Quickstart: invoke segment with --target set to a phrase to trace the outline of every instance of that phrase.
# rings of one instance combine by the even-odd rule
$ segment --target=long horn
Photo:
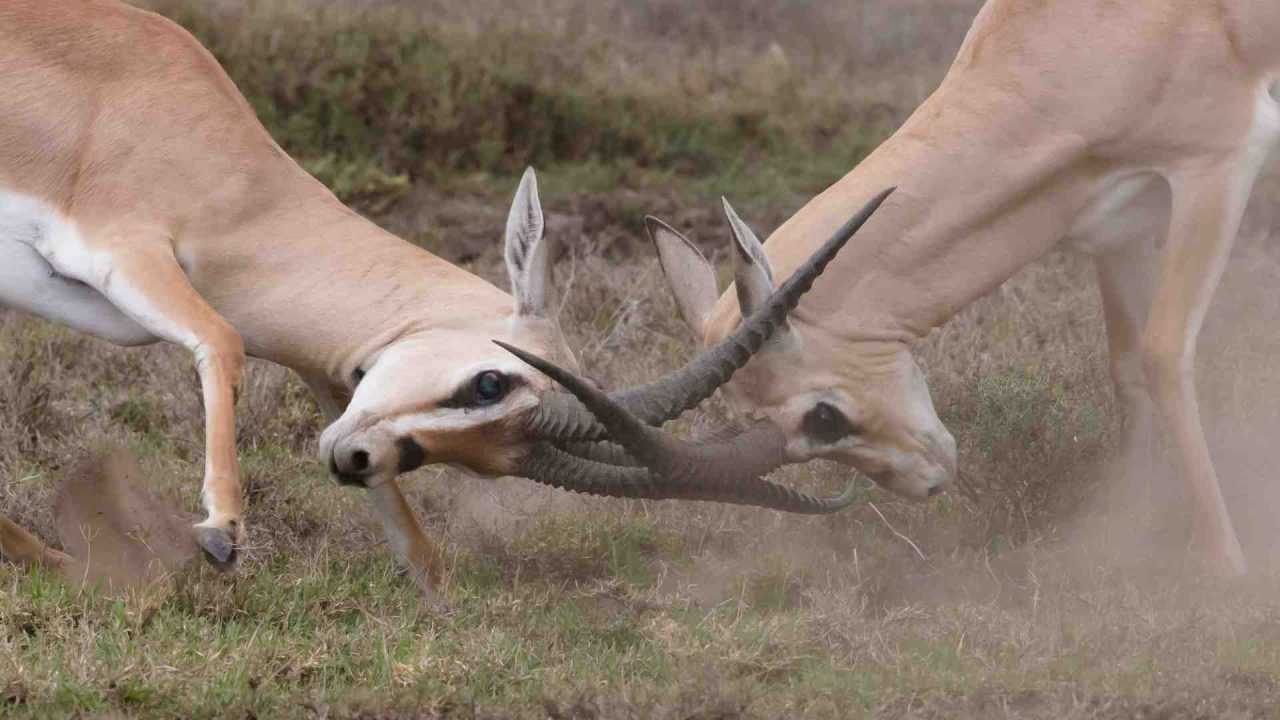
[[[654,382],[614,394],[610,397],[627,413],[647,425],[659,426],[697,405],[707,398],[749,360],[770,338],[839,251],[874,213],[896,188],[889,188],[878,194],[856,215],[847,222],[785,282],[773,294],[765,305],[739,325],[732,334],[716,346],[705,351],[684,367]],[[529,415],[526,428],[535,436],[560,441],[602,439],[607,433],[605,427],[571,394],[550,392]]]
[[[688,443],[647,425],[632,415],[613,398],[570,372],[540,357],[503,343],[498,344],[556,381],[577,397],[599,420],[609,434],[624,450],[672,487],[679,497],[693,497],[731,502],[749,502],[763,481],[759,478],[786,463],[785,436],[772,422],[763,421],[724,441],[702,444]]]
[[[854,503],[859,498],[855,483],[851,481],[841,494],[831,497],[817,497],[796,491],[773,482],[757,478],[737,483],[730,488],[694,487],[660,478],[644,468],[613,465],[582,458],[546,443],[537,443],[526,458],[520,470],[522,476],[550,486],[585,494],[624,498],[702,500],[756,506],[800,514],[828,514],[837,512]]]
[[[604,464],[627,467],[643,467],[643,465],[633,457],[619,444],[608,441],[602,440],[600,441],[575,441],[558,444],[555,446],[571,455],[584,459]]]

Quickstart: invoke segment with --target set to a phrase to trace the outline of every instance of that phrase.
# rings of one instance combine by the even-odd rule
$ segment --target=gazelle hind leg
[[[41,566],[57,570],[67,565],[72,560],[66,554],[49,547],[25,529],[4,517],[0,517],[0,556],[24,566]]]
[[[1222,162],[1210,167],[1180,173],[1170,179],[1173,193],[1169,233],[1160,268],[1159,280],[1142,342],[1145,375],[1159,413],[1174,442],[1182,473],[1194,503],[1192,548],[1203,555],[1211,569],[1225,574],[1244,574],[1247,566],[1222,494],[1201,423],[1193,375],[1197,335],[1228,258],[1255,174],[1243,170],[1238,162]]]
[[[114,232],[107,236],[91,238],[86,252],[74,254],[75,262],[56,263],[58,270],[90,285],[124,313],[155,336],[186,347],[195,355],[205,413],[205,465],[202,498],[208,517],[194,527],[196,539],[209,558],[218,567],[231,567],[245,539],[238,462],[235,444],[235,398],[244,362],[243,342],[237,332],[200,297],[177,262],[167,236],[146,230],[132,233]]]

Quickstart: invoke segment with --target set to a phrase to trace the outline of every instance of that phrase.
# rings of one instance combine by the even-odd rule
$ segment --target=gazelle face
[[[401,337],[363,358],[352,372],[350,401],[342,415],[320,437],[320,456],[340,482],[371,487],[427,463],[456,464],[483,475],[510,475],[533,441],[525,435],[523,420],[552,382],[491,342],[495,339],[538,350],[568,367],[577,365],[555,321],[546,313],[549,270],[543,238],[543,222],[534,175],[529,170],[520,184],[508,221],[505,254],[515,296],[509,305],[495,304],[491,291],[473,303],[460,296],[457,313],[446,321]]]
[[[738,413],[766,417],[783,429],[788,439],[788,456],[797,462],[821,457],[849,464],[887,489],[908,497],[921,498],[941,492],[953,479],[956,468],[956,442],[937,417],[924,376],[905,345],[895,342],[840,343],[793,323],[787,344],[762,352],[724,387],[725,398]]]
[[[788,457],[797,463],[816,458],[836,459],[861,471],[885,488],[908,497],[923,498],[938,493],[953,481],[956,471],[956,444],[937,416],[924,377],[905,344],[889,341],[851,341],[795,319],[722,388],[727,401],[741,415],[768,418],[786,434]],[[738,318],[712,316],[718,296],[714,270],[693,245],[663,224],[654,222],[649,227],[682,315],[706,345],[714,344],[734,330]],[[772,273],[760,241],[726,204],[726,210],[734,234],[735,289],[742,315],[749,315],[767,299],[774,287]]]

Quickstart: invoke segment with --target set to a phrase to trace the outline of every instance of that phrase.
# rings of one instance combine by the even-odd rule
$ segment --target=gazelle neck
[[[198,291],[242,334],[248,353],[290,367],[304,376],[344,383],[366,355],[398,338],[436,328],[463,327],[476,318],[503,317],[511,313],[511,297],[489,283],[389,233],[342,205],[317,183],[226,239],[222,249],[191,265],[191,278]],[[231,250],[246,247],[243,254]]]
[[[990,291],[1030,261],[1047,251],[1067,230],[1075,210],[1084,203],[1093,174],[1082,166],[1082,144],[1073,137],[1047,138],[1018,147],[1017,122],[1008,116],[1016,99],[988,97],[964,104],[943,98],[938,93],[923,105],[905,125],[851,172],[807,204],[772,235],[764,246],[778,277],[788,277],[807,254],[865,202],[887,186],[899,188],[854,239],[792,315],[794,324],[820,327],[851,340],[916,340],[973,300]],[[734,292],[723,295],[713,322],[716,329],[728,331],[738,322]],[[988,104],[999,105],[1006,122],[992,124]]]

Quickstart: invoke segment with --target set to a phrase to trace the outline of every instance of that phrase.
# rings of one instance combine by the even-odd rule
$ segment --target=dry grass
[[[432,529],[447,538],[453,559],[449,616],[420,614],[408,582],[397,576],[358,493],[336,487],[312,458],[319,417],[300,383],[277,368],[252,364],[240,410],[240,435],[254,547],[234,577],[195,568],[173,588],[119,600],[68,591],[48,577],[0,565],[0,714],[24,717],[92,715],[182,717],[918,717],[1271,717],[1280,698],[1280,579],[1275,563],[1280,383],[1272,370],[1280,349],[1273,179],[1267,179],[1205,329],[1199,380],[1217,462],[1256,573],[1226,585],[1183,571],[1184,501],[1168,473],[1135,483],[1110,476],[1115,430],[1099,307],[1088,261],[1052,253],[961,314],[918,349],[940,410],[960,442],[962,466],[978,495],[911,504],[868,488],[865,504],[833,518],[809,519],[709,504],[591,502],[505,532],[472,533],[444,515],[450,497],[480,484],[433,468],[406,481]],[[940,74],[975,3],[710,2],[692,17],[676,2],[542,0],[521,23],[527,54],[551,39],[557,51],[512,62],[521,73],[556,61],[572,67],[571,79],[627,97],[691,96],[711,103],[696,123],[717,121],[750,104],[751,63],[785,57],[786,78],[809,77],[801,92],[838,86],[853,118],[901,117]],[[200,463],[200,404],[190,360],[174,348],[119,350],[12,313],[0,321],[0,511],[51,539],[50,500],[59,470],[104,439],[133,446],[156,483],[194,510]],[[640,215],[657,210],[707,242],[723,241],[723,229],[702,199],[708,190],[751,189],[741,177],[666,166],[667,187],[620,161],[568,157],[543,172],[551,227],[563,247],[556,269],[566,290],[563,321],[588,370],[613,387],[654,376],[692,350],[653,258],[637,238]],[[500,156],[495,165],[458,166],[441,179],[417,174],[373,150],[374,167],[414,182],[379,217],[386,225],[502,284],[497,246],[510,170],[528,158]],[[506,4],[479,0],[422,9],[460,45],[513,32]],[[756,200],[753,222],[764,231],[795,209],[815,177],[785,169],[806,160],[764,155],[755,164],[796,187]],[[228,2],[224,55],[248,62],[263,51]],[[836,487],[840,470],[818,465],[786,472],[788,480],[807,487]],[[788,118],[778,150],[800,153],[800,130],[820,121]],[[285,56],[269,54],[239,71],[268,73]],[[724,412],[714,404],[693,431]],[[859,18],[855,43],[840,30]],[[367,13],[408,12],[395,2]],[[322,22],[356,23],[349,13]]]

